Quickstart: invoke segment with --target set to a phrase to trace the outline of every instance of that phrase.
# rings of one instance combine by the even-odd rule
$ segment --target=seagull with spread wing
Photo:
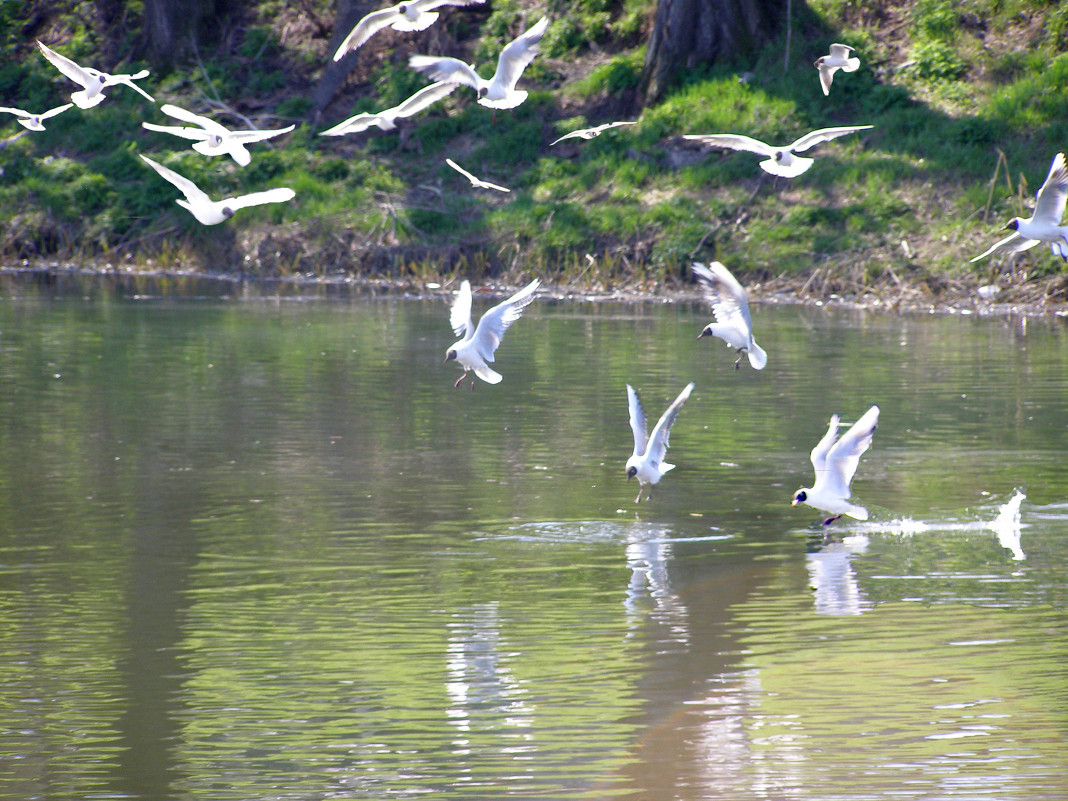
[[[26,128],[31,131],[43,131],[45,128],[43,121],[59,114],[72,107],[73,104],[66,104],[38,114],[34,114],[17,108],[0,107],[0,112],[13,114],[18,117],[17,122]]]
[[[646,500],[651,499],[651,487],[659,482],[661,477],[676,466],[664,461],[669,443],[669,433],[683,405],[696,385],[692,381],[682,391],[660,418],[651,433],[647,435],[646,415],[637,393],[631,385],[626,385],[628,398],[629,418],[634,440],[634,452],[626,463],[627,480],[637,477],[639,484],[639,491],[634,503],[640,503],[642,493],[648,485]]]
[[[185,198],[179,198],[175,202],[187,210],[200,222],[205,225],[214,225],[229,219],[239,209],[269,203],[286,202],[295,196],[294,190],[287,188],[276,188],[261,192],[214,201],[191,181],[148,157],[142,154],[141,158],[153,168],[160,175],[183,193]]]
[[[266,140],[293,131],[296,125],[291,125],[281,129],[263,130],[231,130],[209,118],[198,115],[170,104],[165,104],[160,108],[166,115],[198,127],[156,125],[148,122],[142,122],[142,126],[149,130],[171,134],[194,142],[193,149],[206,156],[230,155],[238,165],[246,166],[250,163],[251,157],[245,145]]]
[[[1011,235],[997,242],[986,251],[969,261],[976,262],[996,252],[1016,253],[1030,249],[1042,241],[1049,243],[1052,253],[1068,261],[1068,226],[1060,225],[1068,197],[1068,171],[1064,153],[1058,153],[1054,158],[1048,175],[1037,194],[1034,212],[1030,218],[1013,217],[1004,227],[1013,231]]]
[[[833,81],[833,75],[839,69],[848,73],[856,71],[860,65],[860,59],[856,57],[849,57],[854,48],[850,46],[838,43],[830,45],[829,55],[820,56],[813,64],[818,70],[823,94],[828,95]]]
[[[510,189],[493,183],[482,180],[461,167],[451,159],[446,158],[446,163],[455,170],[468,179],[473,187],[478,188],[491,189],[507,193],[511,191]]]
[[[484,3],[486,0],[411,0],[394,6],[371,12],[362,18],[353,28],[338,48],[333,57],[333,61],[338,61],[348,53],[360,47],[373,35],[384,28],[391,27],[397,31],[418,31],[426,29],[438,19],[439,13],[432,10],[444,6],[466,6]]]
[[[724,265],[717,261],[706,265],[694,262],[690,267],[702,285],[706,299],[711,307],[716,321],[705,326],[698,338],[714,336],[719,338],[740,352],[734,365],[737,370],[742,356],[746,354],[753,369],[761,370],[766,366],[767,354],[754,340],[747,299],[745,290]]]
[[[487,310],[480,319],[477,327],[473,325],[471,315],[472,294],[469,282],[464,280],[450,310],[450,324],[456,335],[463,337],[447,349],[445,363],[455,360],[465,369],[453,387],[458,387],[471,370],[486,383],[499,384],[503,377],[488,366],[494,359],[494,354],[509,326],[517,320],[532,301],[540,283],[539,279],[535,279],[526,286],[501,303]],[[472,390],[475,383],[473,377],[471,383]]]
[[[548,27],[548,17],[543,17],[535,25],[504,47],[499,56],[497,68],[492,78],[487,80],[479,76],[473,66],[455,58],[418,55],[409,56],[409,66],[425,74],[433,80],[460,83],[474,88],[478,95],[478,103],[493,109],[507,109],[516,107],[526,99],[528,92],[514,89],[523,72],[538,53],[538,45]]]
[[[396,129],[395,119],[409,117],[425,109],[454,91],[459,84],[454,83],[436,82],[420,90],[397,106],[375,113],[364,113],[358,114],[327,130],[322,132],[320,136],[340,136],[364,131],[374,126],[386,131]]]
[[[815,473],[814,487],[801,489],[796,492],[792,501],[793,506],[803,503],[832,514],[823,524],[829,524],[844,514],[859,520],[868,520],[868,509],[850,503],[851,492],[850,485],[862,455],[870,447],[877,424],[880,410],[878,406],[873,406],[836,441],[840,418],[836,413],[831,417],[827,432],[811,452],[810,457]]]
[[[617,127],[633,125],[637,124],[637,121],[617,121],[603,124],[588,128],[577,130],[566,134],[551,142],[550,147],[560,142],[568,139],[577,138],[588,140],[598,136],[605,131]]]
[[[81,109],[87,109],[98,105],[105,97],[103,89],[112,86],[122,84],[130,87],[153,103],[155,99],[134,82],[149,75],[149,70],[142,70],[134,74],[110,74],[91,68],[80,66],[72,60],[52,50],[39,41],[37,43],[43,55],[66,77],[82,86],[82,90],[74,92],[71,96],[71,101]]]
[[[692,140],[722,148],[751,152],[767,158],[758,165],[772,175],[790,178],[796,177],[809,169],[815,161],[811,158],[798,156],[797,153],[806,151],[818,144],[843,136],[872,128],[871,125],[826,128],[813,131],[799,138],[789,145],[781,147],[773,146],[745,135],[729,134],[685,135],[685,139]]]

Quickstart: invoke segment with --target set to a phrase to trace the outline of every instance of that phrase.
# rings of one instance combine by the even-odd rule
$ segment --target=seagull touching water
[[[634,451],[626,464],[627,481],[636,476],[639,482],[639,491],[634,503],[640,503],[642,492],[649,484],[646,499],[651,498],[651,486],[656,484],[665,473],[676,467],[663,461],[669,444],[669,432],[683,404],[689,397],[695,385],[692,381],[687,385],[659,419],[651,434],[647,436],[646,415],[636,391],[627,383],[627,389],[630,424],[634,440]]]
[[[747,355],[751,366],[757,370],[763,369],[767,362],[766,352],[754,341],[746,294],[743,288],[725,266],[718,262],[712,262],[707,266],[694,262],[691,267],[695,275],[702,283],[706,299],[711,306],[716,322],[708,324],[699,335],[698,339],[707,336],[716,336],[740,352],[734,364],[736,370],[743,355]]]
[[[872,128],[871,125],[826,128],[813,131],[799,138],[789,145],[782,147],[773,146],[747,136],[732,134],[685,135],[683,138],[727,149],[746,151],[768,157],[758,165],[768,173],[781,177],[792,178],[800,175],[809,169],[815,161],[811,158],[798,156],[797,153],[806,151],[818,144],[843,136]]]
[[[836,413],[831,417],[827,432],[811,452],[810,457],[815,473],[814,487],[797,490],[792,501],[793,506],[803,503],[834,515],[824,521],[824,525],[829,524],[844,514],[859,520],[868,520],[868,509],[850,503],[851,490],[850,485],[862,455],[870,446],[876,427],[880,410],[878,406],[873,406],[836,441],[840,418]]]
[[[496,72],[490,80],[482,79],[472,66],[456,58],[415,55],[409,57],[409,66],[425,74],[433,80],[459,83],[472,87],[477,91],[479,104],[495,109],[507,109],[516,107],[526,99],[529,92],[515,89],[516,84],[525,69],[538,53],[538,45],[548,26],[548,17],[543,17],[535,25],[504,47],[499,56]]]
[[[1048,175],[1037,194],[1035,207],[1032,217],[1025,219],[1014,217],[1004,227],[1014,231],[1011,235],[997,242],[986,251],[969,261],[976,262],[995,252],[1017,253],[1030,249],[1041,241],[1048,242],[1053,253],[1068,261],[1068,226],[1060,225],[1068,197],[1068,173],[1064,153],[1058,153],[1054,158]]]
[[[508,327],[519,318],[532,300],[540,284],[539,279],[535,279],[526,286],[501,303],[484,312],[476,328],[472,323],[471,312],[471,289],[468,281],[464,280],[450,310],[450,323],[456,335],[463,338],[450,346],[446,353],[445,362],[455,360],[464,368],[464,372],[453,386],[458,387],[471,370],[486,383],[495,384],[500,383],[503,377],[488,366],[494,359],[494,353]],[[473,377],[471,383],[472,390],[475,383]]]

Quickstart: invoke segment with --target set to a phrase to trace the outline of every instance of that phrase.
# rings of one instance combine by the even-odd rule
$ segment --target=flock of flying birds
[[[523,103],[529,93],[516,88],[523,71],[534,59],[550,21],[545,16],[502,49],[492,78],[482,78],[473,66],[455,58],[420,55],[409,56],[408,66],[435,81],[398,105],[377,113],[360,113],[319,134],[323,136],[341,136],[377,127],[383,131],[396,129],[396,120],[422,111],[464,85],[475,90],[478,103],[492,109],[511,109]],[[850,485],[862,454],[870,447],[880,409],[873,405],[839,438],[839,416],[833,414],[826,433],[810,454],[816,478],[813,486],[798,490],[793,499],[829,513],[828,524],[844,514],[864,521],[868,510],[850,503]],[[445,361],[455,361],[464,368],[456,387],[471,373],[489,384],[499,383],[503,377],[489,366],[507,328],[517,320],[534,298],[541,282],[537,279],[484,313],[475,327],[471,316],[472,294],[469,282],[464,279],[450,309],[450,324],[460,339],[448,348]],[[766,367],[767,355],[754,340],[745,290],[721,263],[691,265],[716,318],[698,336],[716,336],[738,351],[735,370],[744,356],[757,371]],[[1030,219],[1013,218],[1005,227],[1014,232],[971,261],[976,261],[996,252],[1020,252],[1046,241],[1054,254],[1068,261],[1068,226],[1060,225],[1068,196],[1068,169],[1062,152],[1055,157]],[[639,479],[637,502],[674,466],[665,461],[671,427],[695,386],[692,382],[685,387],[648,433],[644,409],[634,388],[626,385],[634,451],[626,463],[626,477]],[[229,155],[240,167],[250,163],[251,156],[246,146],[291,132],[296,126],[269,130],[230,130],[214,120],[166,103],[159,110],[183,125],[142,124],[145,129],[190,140],[194,150],[206,156]],[[728,133],[689,135],[685,138],[722,149],[745,151],[764,157],[758,166],[777,177],[795,178],[811,168],[814,159],[799,155],[824,142],[868,129],[870,124],[817,129],[784,146],[774,146],[744,135]],[[104,100],[107,87],[127,86],[154,103],[155,99],[135,82],[148,76],[147,69],[133,74],[111,74],[83,67],[38,41],[41,53],[65,76],[83,88],[71,94],[71,102],[36,115],[16,108],[0,108],[30,131],[44,130],[43,122],[72,108],[91,109]],[[336,62],[364,44],[379,30],[419,31],[436,22],[441,6],[472,6],[486,0],[413,0],[369,13],[356,24],[332,57]],[[175,200],[205,226],[222,223],[242,207],[290,201],[296,193],[284,187],[214,201],[188,179],[143,154],[141,158],[185,197]],[[861,64],[850,46],[836,43],[815,62],[824,95],[829,95],[836,71],[855,72]],[[590,139],[612,128],[639,124],[635,121],[617,121],[571,132],[551,142],[550,146],[568,139]],[[508,192],[508,188],[476,177],[449,158],[445,162],[477,188]]]

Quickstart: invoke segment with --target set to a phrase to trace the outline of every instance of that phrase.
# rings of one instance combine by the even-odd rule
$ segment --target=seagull
[[[580,138],[588,140],[598,136],[606,130],[617,127],[637,124],[637,121],[617,121],[571,132],[550,143],[550,147],[562,141],[573,138]]]
[[[358,48],[377,32],[387,26],[399,31],[417,31],[424,30],[435,22],[440,14],[431,10],[447,5],[454,6],[467,6],[484,3],[486,0],[412,0],[407,2],[369,13],[358,22],[346,37],[333,56],[333,61],[338,61],[351,51]]]
[[[845,72],[854,72],[860,67],[860,60],[856,57],[850,57],[850,53],[855,48],[842,44],[831,44],[829,55],[821,56],[813,64],[818,69],[823,94],[828,95],[833,80],[833,76],[836,70],[841,69]]]
[[[70,59],[52,50],[39,41],[37,43],[42,53],[58,70],[71,80],[83,86],[82,90],[73,93],[70,100],[82,110],[97,106],[105,97],[102,89],[119,84],[125,84],[153,102],[154,98],[133,82],[149,75],[148,69],[134,74],[109,74],[90,68],[83,68]]]
[[[213,201],[190,180],[174,172],[142,154],[141,158],[185,195],[185,199],[176,199],[176,203],[186,209],[200,222],[205,225],[212,225],[220,223],[229,218],[239,209],[269,203],[290,201],[296,193],[290,188],[276,188],[261,192]]]
[[[462,281],[459,292],[450,309],[450,324],[456,334],[464,337],[450,346],[446,353],[445,362],[456,360],[464,368],[464,372],[453,386],[458,387],[471,370],[485,382],[497,385],[503,378],[486,364],[494,361],[494,353],[508,327],[518,319],[532,300],[540,284],[540,279],[535,279],[526,286],[501,303],[484,312],[476,328],[472,323],[471,312],[471,289],[468,280]],[[472,390],[475,383],[473,377],[471,383]]]
[[[1030,249],[1041,241],[1048,242],[1053,253],[1068,261],[1068,226],[1060,225],[1068,196],[1068,171],[1064,153],[1058,153],[1053,159],[1049,173],[1037,195],[1033,215],[1026,219],[1014,217],[1003,227],[1013,230],[1012,234],[996,243],[983,253],[969,261],[976,262],[995,252],[1017,253]]]
[[[146,129],[170,134],[194,141],[193,148],[198,152],[208,156],[214,156],[228,154],[241,166],[247,166],[252,158],[244,145],[264,140],[293,131],[295,124],[282,129],[264,130],[230,130],[209,118],[198,115],[170,104],[164,104],[160,109],[167,115],[199,127],[165,126],[145,122],[141,125]]]
[[[813,131],[799,138],[790,145],[783,147],[775,147],[744,135],[728,134],[686,135],[684,138],[724,148],[751,152],[768,157],[765,161],[760,162],[760,167],[770,174],[790,178],[796,177],[809,169],[813,163],[813,159],[795,155],[811,148],[817,144],[873,127],[869,125],[825,128]]]
[[[544,17],[531,28],[504,47],[500,54],[496,71],[491,79],[487,81],[479,76],[471,65],[455,58],[415,55],[409,57],[409,66],[429,76],[432,80],[459,83],[477,89],[479,104],[495,109],[507,109],[516,107],[526,99],[528,92],[514,89],[522,73],[538,53],[538,45],[548,26],[548,18]]]
[[[20,118],[16,121],[31,131],[44,131],[46,127],[42,124],[43,120],[53,117],[71,108],[73,104],[66,104],[47,111],[40,114],[35,114],[16,108],[0,107],[0,112],[9,113],[15,115]]]
[[[507,193],[511,191],[510,189],[496,184],[481,180],[461,167],[449,158],[446,158],[446,163],[455,170],[468,179],[473,187],[477,188],[492,189]]]
[[[695,275],[702,283],[706,299],[710,304],[716,321],[707,325],[697,337],[712,336],[720,338],[740,352],[734,365],[737,370],[743,354],[747,355],[752,368],[760,370],[765,367],[767,360],[766,352],[756,343],[753,337],[746,292],[725,266],[717,261],[706,266],[695,262],[691,266]]]
[[[396,118],[408,117],[418,113],[457,89],[457,83],[436,82],[420,90],[397,106],[377,113],[360,113],[319,134],[323,136],[338,136],[364,131],[375,125],[383,130],[392,130],[396,127],[395,122]]]
[[[815,472],[815,482],[813,487],[800,489],[795,494],[791,504],[804,503],[832,514],[823,524],[829,524],[845,514],[859,520],[868,520],[868,512],[866,508],[854,505],[849,502],[851,494],[850,485],[861,456],[870,446],[876,427],[880,410],[878,406],[873,406],[836,441],[840,417],[836,414],[832,415],[827,432],[811,452],[810,456]]]
[[[645,413],[637,393],[630,384],[626,384],[628,399],[630,425],[634,439],[634,451],[626,464],[627,481],[636,476],[639,481],[639,491],[634,503],[639,503],[646,484],[650,485],[646,498],[651,498],[651,485],[655,485],[666,472],[671,470],[676,466],[663,461],[669,444],[669,432],[683,404],[689,397],[695,385],[692,381],[682,391],[661,417],[654,428],[651,435],[647,436],[646,419]]]

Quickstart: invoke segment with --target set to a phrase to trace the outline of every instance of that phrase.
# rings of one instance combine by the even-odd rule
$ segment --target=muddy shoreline
[[[180,297],[331,299],[358,297],[393,296],[416,299],[440,297],[450,293],[458,278],[330,276],[299,275],[275,277],[197,270],[153,270],[52,264],[0,268],[0,299],[35,295],[106,291],[131,298]],[[746,284],[751,305],[802,305],[898,313],[965,314],[1040,317],[1068,317],[1068,275],[1059,275],[1028,281],[1018,274],[1002,276],[997,285],[950,278],[913,280],[885,279],[868,286],[831,276],[819,281],[818,273],[799,277],[782,277]],[[683,283],[606,287],[543,281],[539,295],[558,301],[648,303],[703,301],[697,285]],[[490,296],[509,293],[516,288],[510,281],[491,279],[478,285],[475,292]]]

